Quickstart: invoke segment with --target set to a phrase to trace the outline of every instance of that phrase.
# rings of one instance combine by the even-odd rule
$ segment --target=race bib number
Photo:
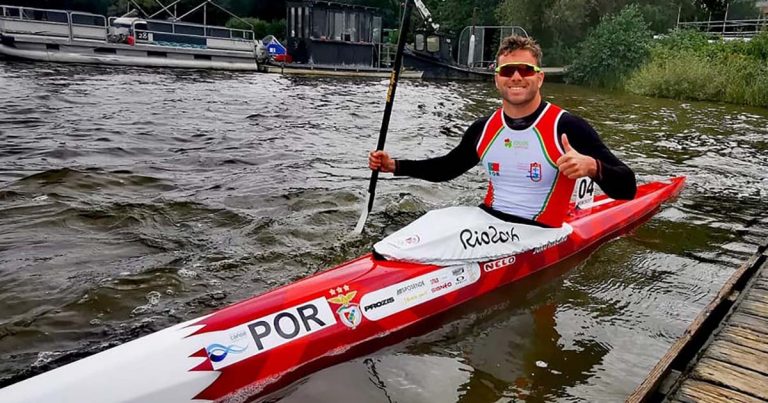
[[[577,209],[582,209],[587,208],[593,203],[594,199],[594,183],[592,179],[588,177],[582,177],[577,180],[575,184],[575,201]]]

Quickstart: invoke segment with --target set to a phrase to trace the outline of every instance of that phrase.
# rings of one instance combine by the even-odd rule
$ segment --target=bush
[[[575,60],[568,69],[566,79],[569,83],[614,88],[622,86],[625,78],[646,61],[649,55],[649,45],[652,35],[637,5],[630,5],[621,10],[618,14],[604,17],[595,29],[588,34],[586,39],[578,47]]]

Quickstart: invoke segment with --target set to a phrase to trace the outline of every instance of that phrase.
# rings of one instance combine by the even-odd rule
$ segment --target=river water
[[[366,252],[374,241],[433,208],[480,202],[486,181],[480,167],[449,183],[435,184],[383,175],[365,237],[347,237],[358,218],[367,183],[366,152],[376,144],[387,85],[387,80],[297,78],[260,74],[116,68],[0,62],[0,386],[222,307],[330,267]],[[286,402],[367,402],[620,401],[630,393],[736,269],[768,235],[768,110],[728,105],[653,99],[547,83],[544,96],[592,122],[608,145],[635,170],[641,183],[677,175],[688,175],[686,190],[645,225],[565,268],[524,280],[453,310],[428,329],[362,357],[319,371],[269,398]],[[466,125],[499,105],[491,83],[402,81],[399,86],[386,148],[396,157],[415,158],[439,155],[457,144]]]

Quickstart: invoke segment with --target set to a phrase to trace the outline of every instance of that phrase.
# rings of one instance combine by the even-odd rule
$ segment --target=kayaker
[[[602,141],[593,127],[583,119],[543,100],[540,91],[545,76],[540,67],[542,55],[541,47],[531,38],[514,35],[504,39],[496,55],[495,84],[502,98],[502,107],[489,116],[479,118],[466,130],[460,143],[444,156],[421,160],[392,159],[385,151],[372,151],[369,155],[369,165],[371,169],[438,182],[454,179],[481,162],[490,176],[488,191],[481,208],[495,217],[508,221],[547,227],[560,227],[566,215],[576,178],[591,177],[608,196],[617,199],[632,199],[636,192],[636,180],[633,171],[613,154]]]

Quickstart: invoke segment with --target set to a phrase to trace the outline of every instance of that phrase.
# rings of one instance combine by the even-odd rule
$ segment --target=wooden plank
[[[756,371],[764,375],[768,375],[768,353],[763,352],[747,347],[742,346],[722,340],[715,340],[707,349],[704,356],[712,358]]]
[[[768,290],[753,288],[745,295],[745,300],[750,301],[756,302],[764,304],[768,304]]]
[[[747,313],[752,315],[764,318],[766,327],[768,327],[768,304],[764,304],[757,302],[744,300],[737,309],[738,311]]]
[[[764,387],[768,384],[768,376],[762,375],[758,373],[717,360],[705,357],[700,360],[694,368],[692,374],[694,378],[730,388],[735,390],[761,399],[768,400],[768,388]]]
[[[755,332],[747,328],[737,327],[729,325],[722,329],[717,338],[726,341],[749,348],[753,348],[762,352],[768,353],[768,335],[763,333]]]
[[[741,403],[764,403],[766,402],[755,397],[709,383],[695,380],[688,379],[683,383],[674,398],[687,403],[720,403],[724,402]]]
[[[766,329],[765,319],[744,313],[740,312],[735,312],[729,319],[728,324],[732,326],[744,328],[760,333],[764,333],[768,336],[768,329]]]

